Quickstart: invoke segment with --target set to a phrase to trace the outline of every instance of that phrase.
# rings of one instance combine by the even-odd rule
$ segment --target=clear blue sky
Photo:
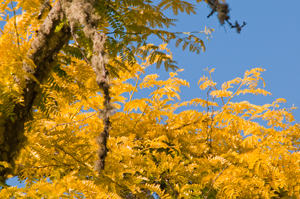
[[[232,23],[237,19],[241,24],[244,20],[247,24],[242,30],[241,34],[237,34],[235,30],[231,29],[226,25],[220,26],[218,21],[215,15],[207,19],[209,11],[205,3],[198,4],[198,15],[187,15],[179,14],[177,17],[179,20],[176,27],[172,28],[171,31],[199,31],[203,30],[205,26],[216,29],[212,34],[211,42],[205,41],[205,43],[207,51],[198,55],[190,52],[181,50],[181,46],[177,49],[173,42],[168,46],[172,50],[174,59],[178,62],[178,66],[186,71],[179,73],[179,77],[190,81],[190,88],[183,88],[181,95],[183,101],[198,97],[206,98],[206,92],[200,90],[197,84],[200,77],[207,74],[203,69],[208,68],[216,68],[213,77],[220,87],[224,81],[238,77],[242,77],[245,71],[254,68],[261,67],[267,70],[262,75],[266,82],[265,89],[273,94],[272,96],[260,96],[246,95],[236,99],[239,100],[247,100],[252,103],[259,104],[271,103],[278,98],[285,98],[288,102],[281,107],[290,108],[293,104],[297,107],[300,107],[300,40],[299,36],[300,28],[300,1],[248,1],[228,0],[231,10],[230,14]],[[158,70],[153,67],[146,70],[147,73],[157,73],[163,78],[167,78],[169,74],[162,69]],[[297,122],[300,122],[300,109],[295,109],[294,115]],[[9,180],[8,184],[13,185],[18,185],[16,179]],[[135,95],[135,97],[140,97],[143,93]],[[205,40],[205,34],[202,38]]]

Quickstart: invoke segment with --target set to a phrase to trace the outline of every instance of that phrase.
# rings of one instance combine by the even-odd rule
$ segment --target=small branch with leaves
[[[30,165],[16,164],[17,165],[21,167],[25,167],[30,168],[39,169],[53,167],[59,167],[66,166],[70,167],[75,165],[73,164],[69,164],[64,163],[60,164],[53,164],[42,166],[34,166]]]
[[[71,122],[67,123],[63,123],[55,125],[55,126],[48,130],[45,134],[46,135],[51,131],[59,126],[65,125],[72,124],[76,123],[81,122],[89,118],[90,118],[96,114],[96,113],[93,114],[83,119]]]
[[[206,196],[203,192],[203,197],[206,199],[207,199],[212,188],[215,182],[223,172],[228,166],[226,165],[222,170],[216,177],[212,182],[209,189],[206,194]]]
[[[173,187],[172,185],[166,177],[165,180],[169,186],[171,190],[172,190],[174,194],[176,199],[177,199],[179,194],[178,193]]]
[[[20,42],[19,39],[20,41],[19,36],[17,25],[17,20],[16,11],[13,5],[12,0],[10,3],[12,7],[14,14],[14,25],[16,34],[17,40],[18,49],[20,50]]]
[[[77,41],[76,37],[78,36],[74,33],[74,28],[75,27],[71,26],[71,34],[75,43],[80,51],[84,58],[84,59],[89,66],[91,66],[91,64],[87,58],[86,54],[84,52],[81,48],[78,42]]]

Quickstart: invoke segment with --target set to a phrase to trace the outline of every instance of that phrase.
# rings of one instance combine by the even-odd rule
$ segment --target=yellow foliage
[[[0,198],[149,198],[155,195],[160,198],[269,198],[285,197],[299,198],[300,182],[299,148],[300,126],[294,123],[292,111],[295,107],[280,109],[278,104],[286,101],[280,98],[271,104],[259,105],[252,104],[248,101],[232,102],[233,97],[242,94],[271,94],[257,86],[264,81],[260,74],[265,70],[259,67],[245,72],[244,78],[236,78],[223,83],[221,89],[217,89],[217,83],[212,80],[213,69],[208,71],[209,77],[203,76],[198,83],[202,90],[206,89],[209,94],[206,99],[197,98],[184,102],[180,102],[180,86],[189,86],[188,82],[178,77],[182,70],[170,72],[167,80],[161,80],[157,74],[148,74],[143,78],[145,68],[153,64],[159,65],[164,62],[166,68],[175,68],[172,61],[172,55],[166,44],[171,38],[175,37],[173,33],[155,29],[158,27],[171,26],[175,20],[162,17],[162,10],[171,8],[175,16],[178,12],[195,13],[194,5],[185,1],[164,0],[156,7],[149,6],[145,1],[134,0],[114,1],[113,8],[124,10],[123,23],[137,21],[136,27],[127,26],[128,29],[161,36],[164,43],[158,46],[149,44],[132,48],[132,54],[141,60],[139,64],[125,57],[131,53],[125,50],[115,53],[109,62],[111,73],[115,70],[115,75],[111,80],[111,95],[115,110],[110,119],[111,124],[110,135],[107,145],[109,150],[106,158],[105,169],[99,174],[92,169],[97,156],[98,147],[95,138],[104,128],[100,114],[104,99],[96,83],[94,72],[78,54],[65,51],[58,54],[58,68],[52,69],[46,82],[38,82],[40,89],[37,95],[37,103],[33,106],[32,120],[26,123],[25,133],[28,140],[16,162],[13,173],[26,183],[26,188],[4,187],[0,192]],[[8,18],[5,28],[1,31],[0,44],[0,83],[0,115],[12,116],[15,105],[23,103],[22,93],[29,75],[22,70],[23,59],[33,68],[37,66],[26,56],[35,33],[43,21],[36,17],[42,0],[18,0],[15,9],[27,10],[22,15],[16,16],[17,27],[13,18],[7,15],[0,17]],[[133,94],[141,90],[150,88],[149,98],[135,99]],[[101,31],[107,33],[113,16],[106,14]],[[145,41],[134,34],[123,37],[125,43]],[[0,6],[0,12],[5,14],[9,1],[5,1]],[[186,107],[184,111],[178,111],[180,107],[200,104],[201,108]],[[0,168],[12,168],[7,162],[1,161]],[[0,133],[0,145],[6,141]],[[88,49],[88,41],[82,40],[83,45]],[[205,34],[210,34],[212,29],[205,29]],[[204,48],[203,41],[199,39],[198,43]]]
[[[79,101],[72,104],[63,104],[58,114],[52,119],[42,118],[38,110],[35,114],[34,124],[29,125],[34,129],[28,131],[28,144],[24,149],[18,162],[20,173],[20,178],[26,180],[27,187],[22,189],[10,188],[3,189],[0,193],[15,195],[26,193],[28,197],[57,196],[80,197],[81,193],[87,198],[123,198],[125,194],[133,194],[141,196],[147,193],[157,195],[161,198],[170,198],[175,194],[181,198],[189,198],[201,195],[213,195],[218,198],[238,198],[242,197],[259,198],[273,198],[279,193],[289,196],[294,196],[298,194],[299,181],[295,180],[295,176],[300,176],[298,160],[299,159],[298,146],[294,144],[299,138],[299,125],[291,125],[292,120],[283,120],[291,117],[289,109],[278,109],[278,103],[286,101],[278,98],[274,103],[261,106],[251,104],[245,101],[236,103],[228,102],[219,108],[215,102],[198,98],[182,104],[199,104],[205,107],[214,106],[214,113],[203,111],[188,110],[178,113],[173,112],[182,105],[177,103],[181,85],[188,85],[186,81],[182,80],[172,74],[168,80],[158,80],[158,75],[148,75],[138,84],[140,89],[151,87],[158,88],[151,93],[151,98],[134,99],[130,101],[125,98],[120,112],[116,112],[111,118],[112,128],[108,142],[109,151],[105,169],[99,176],[93,171],[92,166],[96,158],[95,152],[97,148],[94,138],[103,126],[95,113],[79,113],[81,106],[96,107],[90,104],[101,104],[96,102],[104,99],[95,96],[85,101]],[[112,85],[120,86],[122,81],[128,85],[123,92],[130,93],[135,90],[135,86],[125,82],[130,78],[134,78],[143,68],[137,68],[133,71],[123,73],[123,78],[112,79]],[[266,127],[259,124],[254,119],[266,120],[273,125]],[[117,97],[125,94],[116,91]],[[212,95],[217,99],[225,96]],[[229,102],[233,94],[227,96]],[[241,79],[240,84],[248,80]],[[43,177],[48,175],[48,180]],[[275,128],[280,126],[282,130]]]

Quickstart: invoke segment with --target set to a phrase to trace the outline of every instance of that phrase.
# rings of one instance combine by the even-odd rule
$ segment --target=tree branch
[[[95,115],[96,113],[93,114],[81,120],[73,121],[74,122],[64,123],[58,124],[53,127],[46,132],[45,135],[47,135],[47,133],[59,126],[71,124],[84,121],[85,120]]]
[[[26,84],[23,89],[23,103],[16,104],[13,110],[13,116],[7,116],[3,114],[0,117],[0,124],[3,128],[0,128],[0,133],[5,139],[0,146],[0,153],[2,157],[1,161],[6,161],[12,165],[12,168],[15,164],[14,161],[26,141],[26,137],[24,135],[24,123],[31,119],[31,110],[39,89],[39,85],[47,78],[49,73],[56,62],[57,55],[61,49],[69,40],[71,35],[70,33],[70,29],[66,24],[59,32],[55,32],[56,27],[60,24],[61,20],[62,8],[59,1],[50,12],[40,28],[31,44],[27,57],[33,61],[36,67],[32,68],[26,61],[23,61],[23,70],[33,76],[36,80],[26,76]],[[6,176],[11,171],[5,170],[1,170],[0,175],[5,180]]]

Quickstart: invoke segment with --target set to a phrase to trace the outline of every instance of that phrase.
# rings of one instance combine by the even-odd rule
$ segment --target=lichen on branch
[[[107,138],[109,134],[110,126],[110,122],[109,120],[113,109],[110,102],[111,97],[109,91],[110,88],[109,73],[105,65],[108,64],[108,54],[104,50],[104,46],[106,39],[106,35],[103,33],[99,33],[97,29],[98,23],[101,17],[94,13],[95,9],[94,8],[97,1],[93,0],[76,0],[72,1],[67,1],[63,4],[66,8],[65,15],[71,27],[72,32],[79,26],[83,27],[83,31],[86,38],[91,39],[93,44],[93,51],[94,53],[91,59],[91,65],[96,75],[96,81],[99,87],[102,91],[104,96],[103,109],[100,114],[104,124],[104,129],[99,135],[96,139],[99,146],[98,153],[98,159],[95,164],[95,169],[98,173],[104,168],[105,162],[105,158],[107,154]]]

